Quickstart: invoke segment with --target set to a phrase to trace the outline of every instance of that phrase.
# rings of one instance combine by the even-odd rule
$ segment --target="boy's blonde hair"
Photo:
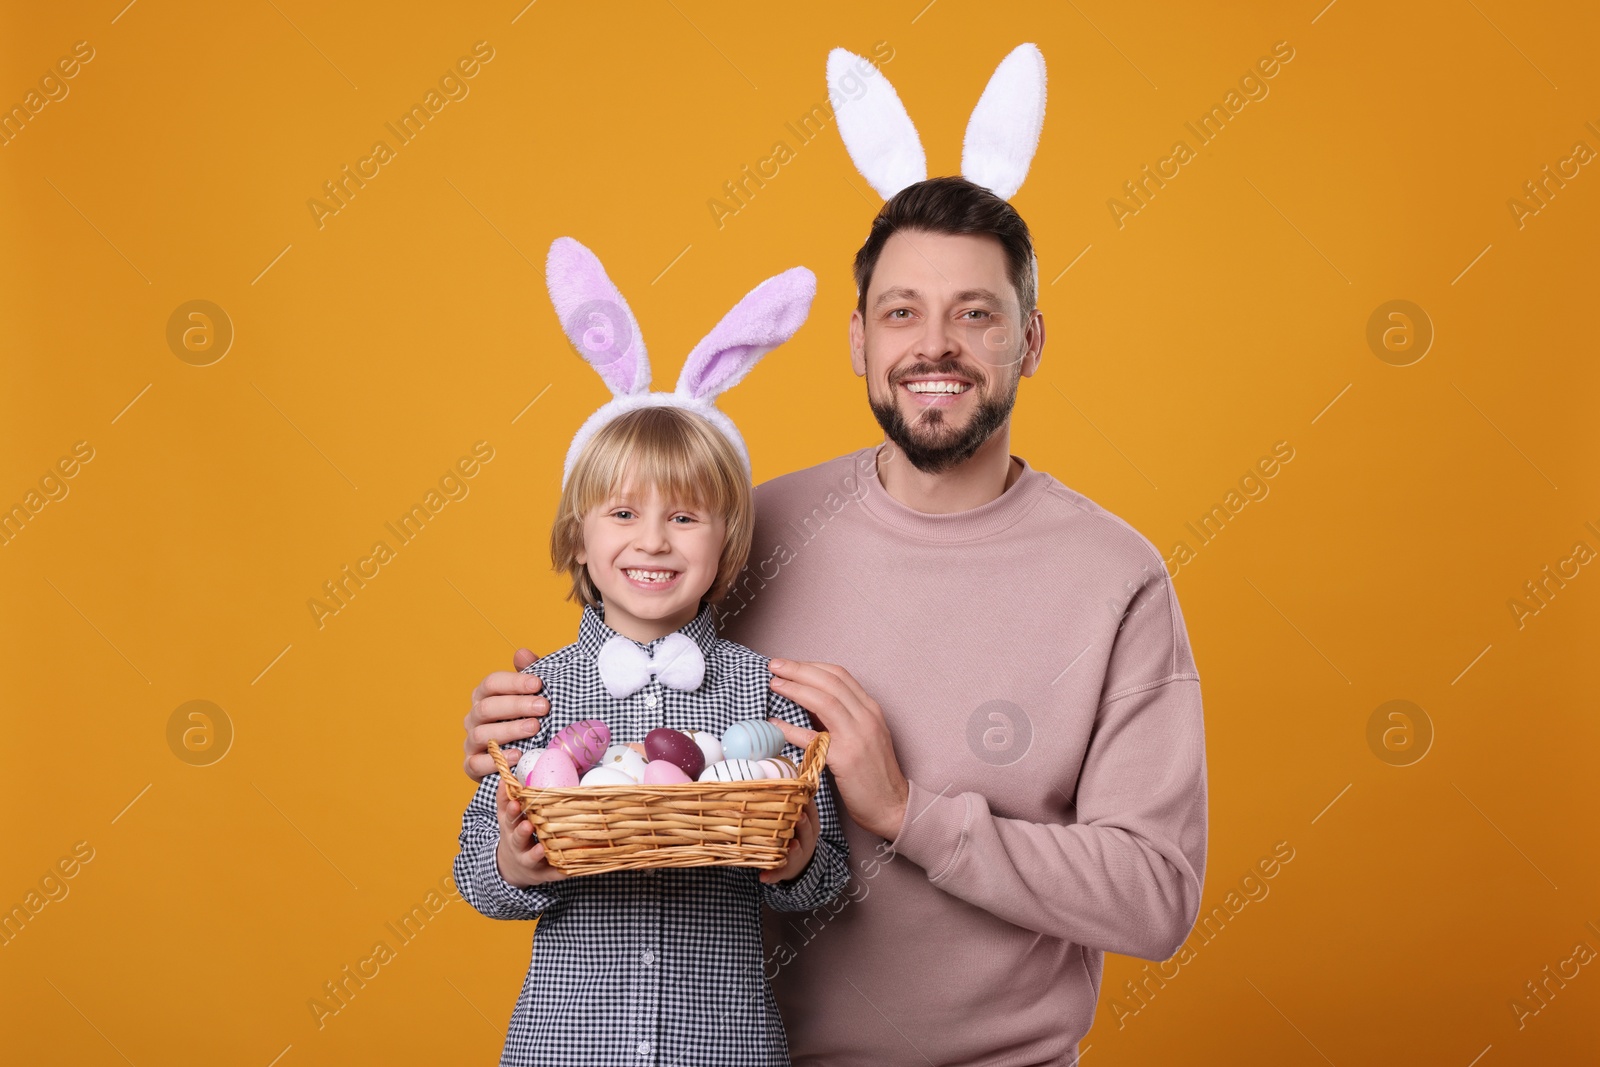
[[[553,569],[569,573],[573,584],[567,598],[591,606],[600,605],[600,594],[577,556],[583,545],[583,517],[625,486],[653,486],[664,501],[687,504],[722,515],[726,523],[725,540],[714,582],[704,598],[714,604],[726,594],[748,558],[753,534],[753,502],[742,460],[727,438],[706,419],[676,406],[650,406],[629,411],[608,422],[584,444],[562,492],[551,535]]]

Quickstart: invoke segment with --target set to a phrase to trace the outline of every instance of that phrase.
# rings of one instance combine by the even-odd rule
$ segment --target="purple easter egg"
[[[527,785],[531,788],[569,788],[579,785],[579,772],[571,757],[562,749],[553,747],[544,751],[538,758],[528,776]]]
[[[705,757],[701,748],[692,738],[681,732],[666,728],[657,728],[647,734],[644,742],[647,758],[651,761],[664,761],[675,765],[692,780],[698,776],[705,766]]]
[[[611,742],[610,728],[600,720],[588,719],[571,723],[556,733],[550,747],[562,750],[569,756],[580,774],[585,773],[600,761]]]

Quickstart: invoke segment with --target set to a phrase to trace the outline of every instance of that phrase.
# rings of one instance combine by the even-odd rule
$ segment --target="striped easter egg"
[[[760,767],[754,762],[744,759],[734,759],[721,761],[706,767],[699,776],[698,780],[703,782],[712,781],[726,782],[759,780],[765,777]]]
[[[765,777],[775,779],[794,778],[798,777],[798,770],[791,761],[781,756],[777,756],[757,761],[757,766],[762,769]]]
[[[600,762],[611,743],[610,729],[602,720],[588,719],[572,723],[558,731],[552,741],[550,747],[564,751],[572,760],[581,775]]]
[[[759,760],[777,756],[785,743],[784,735],[771,723],[764,719],[748,719],[733,723],[722,736],[724,760]]]

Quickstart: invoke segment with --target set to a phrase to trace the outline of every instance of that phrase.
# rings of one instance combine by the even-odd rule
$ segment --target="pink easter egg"
[[[571,757],[563,749],[551,747],[540,755],[529,774],[527,784],[531,788],[569,788],[579,785],[579,772]]]
[[[646,763],[643,779],[645,784],[668,785],[688,783],[692,781],[682,768],[675,764],[666,760],[655,760]]]
[[[774,757],[758,761],[758,766],[762,771],[765,778],[778,779],[796,778],[798,774],[796,769],[790,761],[781,757]]]
[[[580,774],[586,772],[601,760],[606,750],[611,744],[610,728],[601,720],[589,719],[572,723],[557,732],[551,743],[551,747],[561,749],[570,757]]]

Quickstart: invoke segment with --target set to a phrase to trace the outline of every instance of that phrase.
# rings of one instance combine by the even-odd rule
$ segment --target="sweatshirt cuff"
[[[910,780],[905,817],[891,847],[897,855],[902,855],[925,870],[930,881],[937,883],[955,864],[965,842],[969,811],[968,800],[964,793],[953,796],[931,793]]]

